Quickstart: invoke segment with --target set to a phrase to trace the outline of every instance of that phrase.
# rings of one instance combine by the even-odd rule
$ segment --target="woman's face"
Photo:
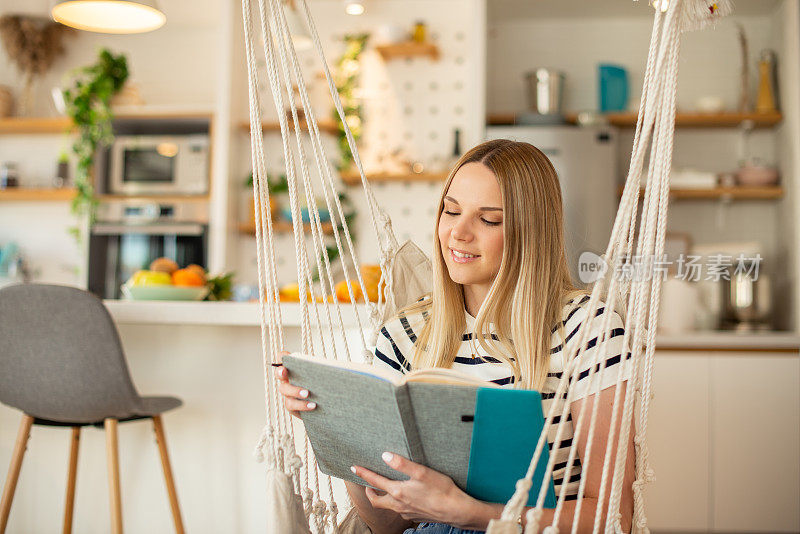
[[[497,275],[501,265],[504,243],[502,202],[499,184],[493,172],[483,164],[478,162],[464,164],[453,177],[444,198],[444,204],[438,225],[438,236],[444,260],[451,278],[454,282],[467,286],[473,285],[477,287],[483,286],[486,291]]]

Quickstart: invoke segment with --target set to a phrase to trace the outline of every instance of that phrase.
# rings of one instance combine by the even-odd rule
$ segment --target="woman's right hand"
[[[308,400],[311,393],[307,390],[289,383],[289,372],[284,366],[280,365],[275,367],[275,376],[279,383],[279,392],[284,398],[284,405],[291,415],[300,418],[300,411],[310,411],[316,408],[316,403]],[[282,362],[282,357],[290,353],[288,352],[282,352],[278,355]]]

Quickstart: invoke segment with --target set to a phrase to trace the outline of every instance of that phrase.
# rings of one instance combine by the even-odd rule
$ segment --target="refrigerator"
[[[486,139],[508,139],[530,143],[542,151],[551,161],[558,175],[561,187],[564,209],[564,229],[569,269],[575,283],[581,285],[578,275],[578,261],[582,252],[589,251],[599,255],[604,253],[610,237],[618,205],[617,132],[613,127],[580,127],[564,125],[552,125],[526,126],[487,126]]]

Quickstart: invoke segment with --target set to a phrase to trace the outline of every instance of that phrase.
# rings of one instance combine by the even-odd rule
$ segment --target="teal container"
[[[598,69],[599,107],[600,112],[623,111],[627,110],[629,94],[629,86],[627,70],[623,67],[610,64],[599,64]]]

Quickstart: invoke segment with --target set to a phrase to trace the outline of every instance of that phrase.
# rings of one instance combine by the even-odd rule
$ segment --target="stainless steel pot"
[[[538,68],[526,74],[529,108],[530,111],[536,114],[547,115],[561,115],[562,111],[563,95],[563,89],[565,77],[564,72],[549,68]]]
[[[761,266],[755,264],[759,260],[749,259],[743,261],[743,269],[738,273],[729,268],[729,280],[724,278],[721,280],[722,288],[721,295],[722,301],[721,328],[725,329],[746,330],[757,330],[769,328],[768,321],[771,309],[771,300],[769,292],[769,280],[765,274],[759,272]]]

